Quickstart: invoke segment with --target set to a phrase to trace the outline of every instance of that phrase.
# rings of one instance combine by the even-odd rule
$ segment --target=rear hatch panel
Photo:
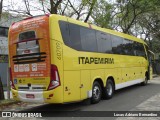
[[[9,45],[10,63],[13,81],[14,85],[17,90],[25,91],[26,90],[47,90],[50,80],[50,48],[49,27],[49,17],[47,16],[38,16],[40,17],[36,17],[24,20],[18,22],[13,24],[10,28],[9,35]]]

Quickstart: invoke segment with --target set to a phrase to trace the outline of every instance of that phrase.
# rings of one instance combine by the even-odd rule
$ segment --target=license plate
[[[34,94],[26,94],[26,98],[31,98],[31,99],[35,98]]]

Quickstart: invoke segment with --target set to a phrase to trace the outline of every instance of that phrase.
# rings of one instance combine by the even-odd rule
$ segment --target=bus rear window
[[[26,31],[28,32],[24,32],[20,34],[19,35],[19,41],[22,41],[27,39],[36,38],[35,32],[33,31]]]

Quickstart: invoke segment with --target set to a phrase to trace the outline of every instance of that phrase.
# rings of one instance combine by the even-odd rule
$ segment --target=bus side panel
[[[53,41],[53,39],[58,41],[62,43],[63,43],[63,41],[61,33],[59,26],[59,19],[61,19],[65,21],[68,20],[66,18],[58,15],[53,15],[55,14],[51,15],[50,16],[50,37]]]
[[[80,71],[64,71],[64,102],[66,102],[79,101],[80,99]]]
[[[51,52],[51,65],[55,65],[57,67],[59,76],[60,78],[60,86],[59,86],[54,89],[50,91],[52,92],[48,91],[48,93],[53,93],[53,98],[47,101],[47,102],[58,103],[63,103],[63,82],[64,82],[63,78],[64,80],[63,73],[64,75],[63,70],[63,45],[61,41],[62,41],[61,33],[59,27],[58,20],[57,16],[53,15],[50,15],[49,23],[50,25],[50,38],[51,42],[50,46]],[[48,95],[50,94],[45,94]],[[45,97],[47,97],[46,95]]]
[[[115,84],[118,84],[122,82],[122,69],[120,68],[116,68],[114,71],[115,80]]]
[[[111,69],[106,69],[105,72],[105,83],[104,83],[106,87],[106,83],[109,77],[113,77],[115,84],[118,84],[122,82],[121,79],[121,68],[113,69],[115,68]]]
[[[90,70],[81,70],[81,85],[80,86],[81,90],[81,94],[80,92],[81,96],[81,100],[83,100],[87,98],[90,98],[91,96],[91,92],[92,88],[91,81]]]
[[[60,86],[57,87],[52,90],[45,92],[49,94],[44,94],[45,98],[49,97],[47,96],[53,93],[53,96],[50,100],[49,98],[47,102],[58,103],[62,103],[63,101],[63,66],[62,51],[62,44],[60,42],[53,40],[51,40],[51,45],[50,43],[51,49],[51,65],[53,65],[57,66],[60,79]],[[58,47],[59,52],[58,56],[56,53]]]
[[[93,86],[94,80],[97,80],[95,79],[100,78],[102,80],[103,84],[104,87],[105,85],[104,73],[104,69],[98,69],[98,68],[95,70],[91,70],[91,86]]]

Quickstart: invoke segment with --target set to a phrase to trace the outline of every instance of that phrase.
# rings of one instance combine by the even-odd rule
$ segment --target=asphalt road
[[[41,106],[35,107],[37,108],[28,109],[28,110],[33,112],[42,111],[47,111],[52,113],[56,113],[56,111],[74,111],[78,112],[83,111],[129,111],[133,109],[137,106],[158,93],[160,93],[160,77],[158,77],[151,81],[150,81],[148,85],[144,86],[136,85],[126,88],[116,91],[114,96],[112,99],[108,100],[101,100],[100,103],[96,104],[92,104],[88,105],[84,104],[84,102],[68,104],[61,104],[57,105],[53,104],[49,104]],[[98,119],[96,117],[92,118],[88,117],[84,119]],[[66,112],[62,112],[62,116],[68,115],[64,113]],[[64,120],[68,119],[69,120],[71,118],[65,118],[63,117]],[[103,117],[101,117],[97,120],[103,119]],[[62,118],[56,118],[56,120],[61,119],[63,119]],[[112,119],[116,119],[114,118],[109,118]],[[61,116],[61,112],[59,115]],[[75,118],[78,119],[80,118]]]

